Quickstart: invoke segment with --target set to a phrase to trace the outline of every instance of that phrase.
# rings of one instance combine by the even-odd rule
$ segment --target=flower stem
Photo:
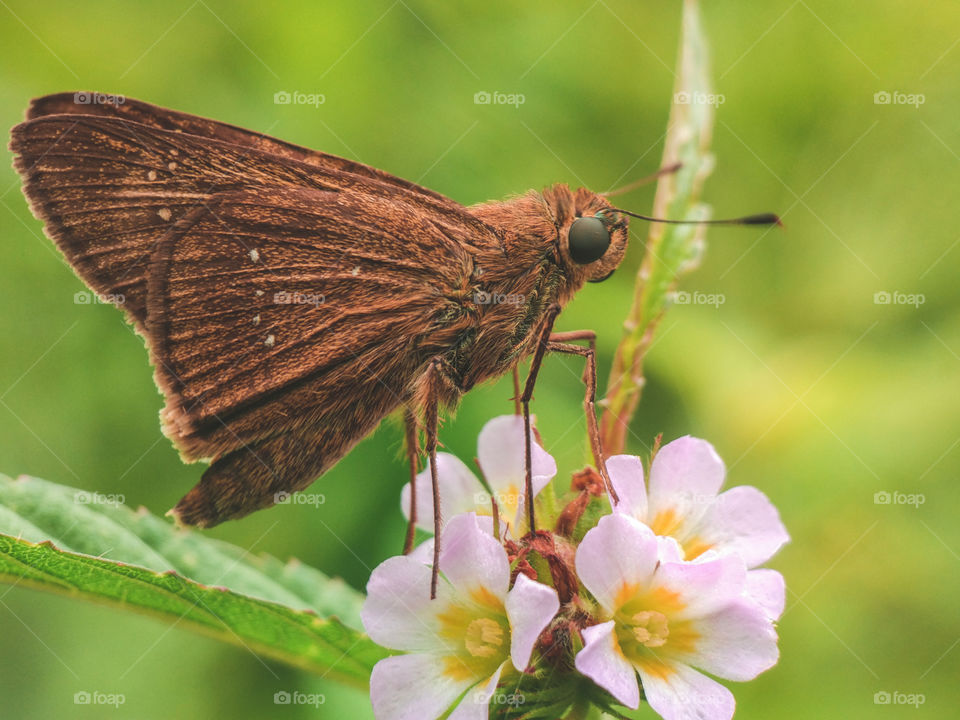
[[[566,715],[563,720],[588,720],[591,715],[592,706],[590,702],[582,699],[575,702]]]
[[[653,342],[656,330],[669,304],[669,293],[674,289],[679,276],[695,267],[702,247],[704,228],[690,225],[668,225],[655,223],[650,226],[644,255],[636,280],[633,302],[624,324],[624,333],[615,355],[605,399],[600,431],[605,454],[623,453],[630,423],[638,405],[644,383],[643,362]],[[710,91],[707,47],[701,26],[697,0],[684,0],[683,27],[673,99],[661,168],[680,163],[679,171],[662,175],[658,181],[652,215],[663,218],[694,220],[707,218],[707,208],[698,202],[703,183],[712,168],[712,157],[709,152],[714,106],[719,102]]]

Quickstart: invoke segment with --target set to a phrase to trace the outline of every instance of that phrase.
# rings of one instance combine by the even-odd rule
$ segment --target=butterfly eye
[[[610,245],[610,235],[604,223],[598,217],[580,217],[573,222],[568,233],[568,241],[569,253],[574,262],[583,265],[591,263],[601,258]]]

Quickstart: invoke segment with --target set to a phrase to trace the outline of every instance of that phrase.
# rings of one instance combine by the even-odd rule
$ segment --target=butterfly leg
[[[425,441],[424,446],[427,455],[431,481],[433,501],[434,541],[433,566],[431,580],[431,600],[436,597],[438,583],[439,563],[441,547],[441,503],[437,462],[439,411],[440,406],[455,407],[457,401],[466,389],[459,382],[454,368],[443,357],[437,356],[430,361],[411,389],[411,398],[409,406],[417,410],[424,432]]]
[[[532,534],[536,530],[535,515],[533,500],[531,430],[530,423],[529,403],[532,398],[534,386],[548,345],[554,322],[561,309],[558,304],[553,304],[546,310],[544,322],[540,337],[533,355],[523,392],[520,397],[524,421],[525,451],[525,498],[529,530]]]
[[[608,475],[595,410],[595,401],[597,381],[596,376],[596,333],[589,330],[551,334],[546,349],[550,352],[578,355],[587,359],[582,380],[586,387],[584,405],[590,442],[595,465],[600,473],[607,491],[614,503],[619,501]],[[588,347],[572,344],[577,341],[587,341]]]
[[[513,396],[514,408],[514,414],[518,415],[522,414],[522,410],[520,402],[520,394],[521,396],[520,386],[519,369],[515,366],[512,371],[512,375],[514,392]]]
[[[426,384],[426,395],[424,407],[425,442],[431,478],[433,502],[434,538],[433,559],[430,598],[435,600],[437,593],[440,549],[441,543],[441,514],[436,451],[437,445],[439,401],[439,385],[441,381],[441,373],[442,359],[436,358],[431,362],[427,371]]]
[[[410,484],[409,522],[403,550],[403,554],[409,554],[413,548],[417,518],[417,499],[416,494],[417,486],[416,479],[419,457],[421,451],[419,441],[419,428],[414,414],[409,408],[404,412],[405,434],[405,447],[409,462]]]

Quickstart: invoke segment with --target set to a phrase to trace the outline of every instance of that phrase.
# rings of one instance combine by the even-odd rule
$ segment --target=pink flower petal
[[[684,436],[662,447],[655,456],[650,470],[648,513],[649,523],[656,524],[656,516],[659,512],[672,510],[689,523],[704,513],[723,484],[725,473],[724,464],[710,443],[690,436]]]
[[[618,497],[619,502],[614,509],[619,512],[631,515],[642,522],[646,522],[647,514],[647,494],[644,482],[643,465],[639,457],[628,455],[616,455],[606,459],[606,465],[612,486]]]
[[[735,700],[729,690],[715,681],[685,665],[679,664],[664,668],[665,672],[652,672],[642,668],[638,668],[647,702],[664,720],[731,720],[735,709]]]
[[[378,644],[393,649],[411,651],[433,651],[443,648],[437,634],[439,626],[436,616],[440,608],[446,607],[450,599],[450,589],[443,582],[438,589],[437,601],[430,601],[430,567],[409,556],[396,556],[388,559],[374,570],[367,585],[367,597],[362,608],[361,617],[366,632]]]
[[[730,489],[718,496],[699,522],[697,531],[702,540],[718,549],[734,551],[741,555],[749,568],[757,567],[768,560],[790,539],[775,507],[760,490],[749,486],[741,486]]]
[[[388,657],[377,663],[372,672],[370,682],[370,693],[375,717],[379,720],[433,720],[444,714],[463,692],[473,684],[472,680],[456,680],[444,672],[443,656],[431,654],[412,654]]]
[[[694,652],[682,659],[691,665],[722,678],[739,681],[747,681],[776,664],[779,656],[776,633],[772,621],[760,605],[746,598],[741,598],[718,612],[693,621],[693,628],[699,635]]]
[[[777,620],[782,615],[785,604],[785,582],[783,576],[776,570],[762,568],[760,569],[750,570],[747,574],[745,593],[764,609],[771,620]]]
[[[434,538],[430,538],[415,547],[406,557],[410,558],[432,567],[435,541]]]
[[[511,660],[518,671],[523,672],[529,663],[532,652],[539,636],[556,614],[560,605],[556,590],[533,580],[520,572],[506,599],[505,606],[511,629]]]
[[[502,600],[506,598],[510,577],[509,561],[502,545],[480,526],[474,512],[453,517],[447,522],[441,541],[440,570],[458,594],[468,594],[472,591],[483,588]]]
[[[623,705],[631,709],[638,709],[640,699],[637,672],[623,654],[614,634],[615,621],[610,621],[605,623],[586,628],[581,632],[584,642],[584,648],[575,656],[575,666],[578,671],[606,690]]]
[[[684,551],[682,547],[676,539],[670,536],[657,536],[658,548],[658,556],[661,562],[684,562]]]
[[[524,425],[522,415],[506,415],[493,418],[482,429],[478,439],[478,460],[486,479],[494,493],[504,493],[516,490],[522,492],[525,484],[525,458]],[[556,474],[557,468],[554,459],[533,439],[531,445],[531,470],[535,496]]]
[[[481,495],[485,495],[481,483],[465,464],[458,458],[448,453],[437,453],[438,482],[441,502],[441,516],[444,520],[457,514],[468,512],[475,509]],[[433,520],[433,499],[430,469],[427,467],[416,476],[417,504],[417,527],[432,533],[434,529]],[[401,494],[401,508],[405,518],[409,520],[410,498],[410,482],[403,486]]]
[[[746,569],[741,558],[732,552],[719,555],[711,554],[693,562],[666,562],[661,564],[655,574],[654,583],[675,592],[685,607],[676,613],[676,617],[683,618],[699,617],[719,610],[740,597],[744,591],[746,580]]]
[[[658,541],[650,529],[630,516],[615,513],[601,518],[596,526],[588,531],[577,550],[575,559],[576,571],[581,581],[603,607],[610,611],[616,610],[617,596],[628,585],[634,584],[647,585],[657,564]]]
[[[496,690],[505,663],[499,666],[495,673],[486,681],[482,687],[478,685],[469,691],[449,716],[447,720],[487,720],[489,716],[489,708],[492,697]]]
[[[406,557],[411,558],[432,567],[433,561],[434,538],[428,538],[414,548]],[[485,532],[493,536],[494,527],[493,522],[493,517],[489,515],[478,515],[476,519],[478,526]],[[501,525],[501,534],[504,528]]]

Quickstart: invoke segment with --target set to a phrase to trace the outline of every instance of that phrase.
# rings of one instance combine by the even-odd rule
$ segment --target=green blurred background
[[[956,196],[960,117],[960,7],[954,1],[904,2],[709,2],[703,11],[721,104],[713,143],[718,165],[704,192],[718,216],[777,209],[788,231],[714,230],[700,269],[684,279],[683,290],[723,295],[723,305],[677,305],[669,311],[647,363],[648,386],[630,438],[638,453],[661,430],[668,440],[688,432],[711,440],[729,465],[729,484],[757,484],[777,503],[794,540],[772,563],[788,578],[788,609],[780,624],[782,661],[755,682],[735,687],[739,718],[956,717],[960,696],[960,532],[957,524],[960,398],[960,227]],[[258,130],[383,168],[469,204],[563,181],[603,191],[657,168],[671,95],[680,15],[679,2],[482,2],[232,3],[216,0],[150,3],[5,0],[0,8],[0,126],[13,126],[32,96],[77,88],[119,93]],[[74,293],[84,289],[30,215],[8,158],[0,170],[0,343],[0,469],[124,497],[162,514],[199,478],[202,467],[183,465],[158,428],[159,398],[142,344],[110,306],[74,304]],[[7,718],[369,717],[367,697],[162,623],[19,588],[0,587],[0,716]],[[398,427],[385,425],[313,487],[327,496],[324,506],[281,506],[209,532],[253,551],[293,556],[362,588],[371,568],[401,547],[403,528],[397,500],[405,475]],[[543,438],[566,472],[585,460],[578,359],[549,358],[537,390],[536,409]],[[645,230],[638,221],[625,265],[605,284],[587,287],[560,318],[559,329],[594,328],[599,336],[601,375],[606,376],[630,299]],[[504,382],[472,391],[440,437],[449,449],[469,459],[484,420],[509,410]],[[83,689],[126,694],[120,710],[74,706],[73,693]],[[274,706],[274,691],[325,692],[322,709]],[[875,692],[923,693],[922,707],[876,705]],[[524,94],[520,107],[474,104],[481,91]],[[874,503],[881,490],[925,495],[920,507]],[[324,94],[323,105],[276,105],[277,91]],[[923,104],[875,103],[877,92],[919,94]],[[876,303],[881,292],[923,295],[923,304]],[[649,211],[653,190],[649,187],[622,200],[628,208]]]

